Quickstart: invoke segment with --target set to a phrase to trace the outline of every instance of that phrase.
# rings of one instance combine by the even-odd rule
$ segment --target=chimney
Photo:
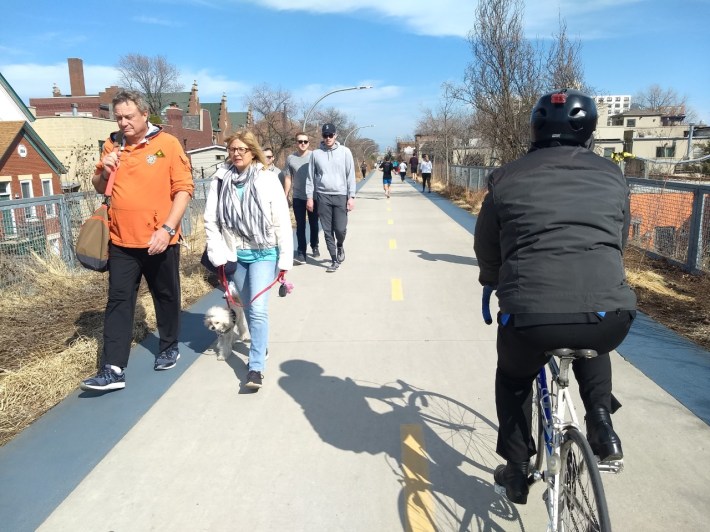
[[[83,66],[83,60],[78,58],[69,58],[68,61],[71,96],[86,96]]]

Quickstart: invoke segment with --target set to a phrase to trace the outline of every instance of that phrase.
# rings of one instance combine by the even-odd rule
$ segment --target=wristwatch
[[[163,224],[162,227],[162,229],[166,230],[171,237],[175,235],[176,234],[176,230],[172,228],[167,225]]]

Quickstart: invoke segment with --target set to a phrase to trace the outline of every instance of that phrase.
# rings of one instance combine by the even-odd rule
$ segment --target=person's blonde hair
[[[256,160],[266,167],[267,165],[266,159],[261,147],[255,135],[251,131],[243,130],[229,136],[226,140],[226,145],[228,149],[234,140],[239,140],[247,146]]]

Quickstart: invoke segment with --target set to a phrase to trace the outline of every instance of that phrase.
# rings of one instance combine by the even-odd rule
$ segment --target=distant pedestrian
[[[289,198],[291,189],[291,182],[290,178],[286,180],[286,176],[282,170],[275,166],[275,157],[272,148],[266,147],[262,149],[266,160],[266,165],[265,169],[274,172],[277,176],[281,184],[287,198]]]
[[[328,123],[322,127],[322,141],[319,148],[312,152],[309,167],[309,173],[306,187],[307,209],[312,212],[318,204],[318,213],[327,247],[331,257],[331,263],[326,271],[331,273],[336,271],[345,259],[344,244],[347,230],[348,212],[354,209],[356,189],[355,165],[351,150],[337,142],[337,132],[334,124]]]
[[[367,172],[367,166],[365,162],[363,160],[360,167],[362,175],[362,178],[365,179]]]
[[[422,177],[422,191],[423,193],[428,186],[428,192],[431,192],[432,163],[429,159],[429,155],[425,154],[423,156],[423,161],[421,162],[420,169]]]
[[[400,162],[398,170],[401,178],[401,182],[404,183],[405,181],[406,176],[407,164],[403,161],[401,162]]]
[[[319,249],[318,222],[318,205],[314,202],[313,211],[307,211],[306,183],[308,178],[309,164],[312,152],[309,148],[310,141],[307,133],[298,133],[296,136],[297,150],[287,157],[286,164],[283,170],[286,180],[292,184],[293,202],[293,210],[296,223],[297,248],[294,260],[296,264],[306,263],[306,216],[308,219],[309,233],[312,256],[316,258],[320,257]]]
[[[388,154],[378,168],[383,171],[383,188],[385,192],[386,198],[390,198],[390,192],[392,180],[393,164],[390,160],[390,156]]]
[[[417,174],[419,162],[416,151],[414,151],[412,156],[409,161],[409,166],[412,179],[416,182],[417,180]]]
[[[253,389],[262,388],[268,343],[269,325],[268,307],[269,291],[262,292],[276,279],[277,273],[291,269],[293,262],[293,240],[290,215],[286,198],[275,174],[265,169],[268,163],[253,133],[241,130],[226,140],[231,163],[219,169],[215,175],[207,198],[204,216],[208,257],[214,266],[220,266],[236,259],[237,265],[233,278],[241,301],[245,304],[253,300],[245,310],[251,341],[249,352],[249,367],[245,387]]]
[[[154,364],[154,370],[166,370],[174,367],[179,358],[178,339],[180,328],[181,300],[179,263],[181,230],[180,222],[193,193],[194,185],[189,161],[179,140],[148,121],[149,105],[137,91],[121,91],[112,100],[113,112],[120,131],[112,134],[106,141],[92,183],[98,193],[104,193],[110,174],[116,172],[109,212],[110,223],[108,299],[104,319],[103,342],[100,370],[96,376],[82,381],[80,386],[82,390],[99,391],[123,389],[125,385],[124,370],[127,366],[133,337],[133,322],[141,277],[145,278],[154,303],[159,337],[159,353]]]

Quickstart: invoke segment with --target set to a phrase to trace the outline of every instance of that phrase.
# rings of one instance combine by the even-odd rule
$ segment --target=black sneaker
[[[246,387],[253,389],[260,389],[263,385],[263,374],[257,371],[249,371],[247,376],[247,380]]]
[[[337,260],[333,260],[326,270],[326,272],[330,273],[335,272],[338,270],[340,264]]]
[[[105,391],[116,390],[125,388],[125,372],[117,373],[112,370],[110,365],[105,365],[95,376],[84,380],[80,384],[80,388],[85,391]]]
[[[337,261],[341,263],[344,262],[345,258],[344,248],[342,246],[338,246],[340,247],[337,247],[337,255],[336,257]]]
[[[294,258],[294,263],[297,265],[303,264],[306,262],[306,258],[305,253],[299,252],[297,252]]]
[[[312,256],[315,258],[321,257],[320,256],[319,248],[317,246],[312,248]]]
[[[155,361],[154,368],[157,371],[170,369],[176,366],[177,361],[180,357],[180,355],[177,347],[172,347],[164,351],[159,354]]]

